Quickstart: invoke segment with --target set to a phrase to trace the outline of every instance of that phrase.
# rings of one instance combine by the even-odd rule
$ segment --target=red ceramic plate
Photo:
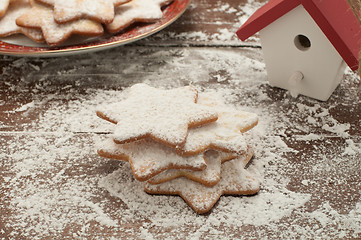
[[[162,19],[152,24],[144,24],[131,27],[127,30],[114,35],[109,35],[109,36],[90,39],[73,44],[68,44],[58,47],[51,47],[34,43],[22,36],[17,36],[10,38],[4,38],[0,40],[0,54],[4,55],[23,56],[32,56],[36,57],[43,56],[61,56],[96,51],[114,47],[136,41],[151,35],[163,29],[172,23],[182,15],[188,6],[191,0],[174,0],[171,4],[164,8]]]

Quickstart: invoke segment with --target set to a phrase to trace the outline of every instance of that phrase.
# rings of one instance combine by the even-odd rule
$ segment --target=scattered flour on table
[[[262,2],[258,2],[253,0],[248,0],[244,5],[240,4],[236,6],[232,6],[228,3],[221,2],[219,1],[215,3],[216,6],[212,9],[207,10],[212,14],[216,14],[217,12],[228,13],[231,19],[236,19],[231,22],[225,21],[225,19],[220,19],[216,22],[212,22],[212,25],[216,24],[219,25],[217,32],[211,33],[207,33],[202,30],[184,33],[180,32],[161,32],[156,35],[157,38],[165,39],[165,40],[169,37],[176,40],[189,41],[195,41],[193,40],[204,42],[205,44],[209,43],[222,45],[226,42],[231,45],[255,45],[260,46],[260,42],[258,37],[252,36],[247,40],[243,42],[236,36],[236,32],[256,10],[266,3],[266,1]],[[192,2],[190,6],[191,9],[196,7],[197,2]],[[203,24],[207,24],[206,20]]]
[[[325,106],[313,101],[299,101],[291,111],[298,113],[291,118],[286,116],[264,89],[266,76],[263,61],[244,56],[230,50],[205,51],[195,49],[192,53],[213,60],[211,65],[192,70],[188,75],[180,76],[173,81],[172,76],[177,76],[187,65],[188,50],[184,49],[181,53],[183,57],[172,59],[158,70],[165,76],[150,72],[144,82],[156,87],[170,88],[181,86],[186,82],[195,85],[202,91],[209,91],[221,96],[230,104],[242,110],[257,113],[260,120],[258,126],[246,134],[247,139],[255,149],[255,158],[249,167],[262,181],[261,191],[257,195],[250,197],[222,197],[209,215],[196,215],[180,197],[164,196],[151,196],[145,193],[141,184],[134,180],[126,163],[117,163],[112,171],[100,173],[99,168],[108,166],[111,162],[96,155],[94,146],[113,130],[113,125],[96,117],[95,110],[98,105],[124,99],[127,91],[89,89],[82,93],[69,89],[69,98],[66,104],[61,100],[68,95],[47,95],[47,99],[37,98],[13,112],[15,114],[26,114],[46,104],[46,112],[42,112],[38,121],[30,124],[29,129],[17,134],[3,132],[0,146],[7,150],[0,152],[1,163],[7,170],[0,178],[0,187],[4,205],[14,213],[6,222],[4,231],[12,238],[18,238],[20,233],[28,239],[40,239],[66,233],[74,238],[85,238],[91,236],[93,228],[116,230],[138,238],[155,239],[168,237],[161,234],[161,229],[168,228],[179,238],[186,237],[190,239],[224,237],[224,228],[242,231],[242,226],[255,227],[260,236],[265,236],[270,232],[278,232],[285,237],[304,235],[313,237],[325,234],[332,237],[356,237],[361,234],[360,213],[360,202],[346,214],[339,213],[326,201],[314,211],[305,211],[306,206],[312,199],[312,192],[296,192],[289,189],[290,180],[286,173],[292,165],[287,162],[286,154],[297,154],[301,151],[288,146],[283,139],[288,138],[298,141],[322,141],[326,138],[337,137],[344,139],[346,143],[342,155],[359,157],[361,148],[360,139],[352,139],[348,132],[351,126],[341,123],[329,114],[329,109],[335,106]],[[292,228],[283,220],[296,215],[322,227],[313,229],[299,226]],[[323,170],[326,165],[327,156],[326,152],[312,170],[316,173]],[[320,179],[306,179],[301,181],[301,185],[311,187]],[[326,232],[321,229],[331,225],[338,226],[335,232]],[[152,57],[157,58],[171,53],[165,51],[153,53]],[[290,128],[295,129],[291,136],[287,137],[286,129]],[[308,120],[308,124],[298,122],[298,116]],[[291,101],[287,98],[282,100],[282,104],[287,104]],[[26,60],[19,65],[27,65]],[[215,81],[208,83],[210,77]],[[110,239],[117,236],[108,235]],[[209,72],[215,73],[209,77]],[[135,62],[131,67],[136,68]]]
[[[34,102],[29,102],[31,103],[28,103],[24,105],[23,105],[20,107],[14,110],[16,112],[22,112],[28,110],[28,109],[33,107],[35,106]]]

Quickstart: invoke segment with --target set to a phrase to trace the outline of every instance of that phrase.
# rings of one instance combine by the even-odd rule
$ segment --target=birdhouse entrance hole
[[[311,42],[308,37],[307,37],[303,35],[297,35],[294,40],[295,45],[299,50],[304,51],[308,50],[311,46]]]

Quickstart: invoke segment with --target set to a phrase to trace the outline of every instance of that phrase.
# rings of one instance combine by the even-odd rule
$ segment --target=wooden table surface
[[[361,85],[357,74],[347,70],[341,83],[328,101],[322,102],[302,96],[293,99],[288,92],[268,85],[259,39],[257,35],[244,43],[236,38],[235,32],[241,25],[266,0],[193,0],[186,12],[174,23],[155,35],[134,43],[99,52],[58,58],[22,58],[0,56],[0,239],[251,239],[296,239],[302,238],[343,239],[361,239]],[[202,91],[213,91],[224,96],[229,105],[258,114],[260,123],[246,135],[256,151],[250,167],[257,171],[262,183],[260,193],[250,197],[222,196],[209,214],[197,215],[179,196],[154,196],[144,193],[141,185],[132,178],[126,163],[102,158],[96,154],[96,145],[112,131],[114,126],[96,117],[95,107],[121,99],[124,89],[141,81],[156,87],[171,88],[192,84]]]

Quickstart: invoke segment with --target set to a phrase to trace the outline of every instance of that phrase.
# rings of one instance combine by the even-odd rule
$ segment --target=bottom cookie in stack
[[[151,184],[152,180],[149,180],[145,185],[145,191],[150,194],[174,195],[178,195],[183,198],[188,205],[197,213],[202,214],[209,212],[218,201],[222,195],[254,195],[260,190],[260,181],[249,171],[244,167],[252,157],[253,151],[251,150],[247,152],[247,153],[232,160],[224,162],[221,166],[221,171],[219,181],[213,187],[202,183],[203,180],[199,181],[188,177],[182,177],[178,178],[158,184]],[[204,170],[196,173],[202,180],[202,172],[204,173],[208,170]]]
[[[245,153],[238,156],[234,154],[215,150],[209,150],[201,154],[189,157],[177,155],[175,151],[167,146],[164,146],[151,140],[143,140],[126,144],[117,144],[109,137],[98,149],[98,155],[112,159],[129,161],[134,178],[142,182],[146,181],[144,187],[145,191],[150,194],[175,195],[181,196],[196,213],[203,214],[209,212],[222,195],[254,195],[260,190],[260,181],[250,172],[246,168],[253,155],[253,150],[250,146]]]

